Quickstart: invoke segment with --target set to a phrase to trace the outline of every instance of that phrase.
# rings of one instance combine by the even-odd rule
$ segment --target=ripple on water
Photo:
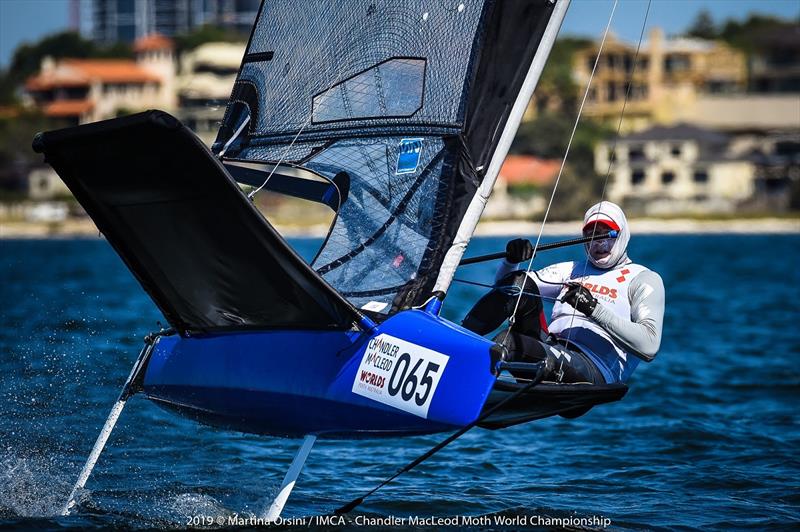
[[[800,236],[734,237],[633,237],[631,252],[663,275],[668,303],[661,353],[654,363],[640,365],[623,402],[598,407],[577,420],[550,419],[495,432],[478,430],[469,433],[433,458],[368,499],[355,515],[609,516],[617,528],[634,530],[755,528],[776,529],[800,522],[800,462],[795,455],[800,445],[800,371],[797,314],[787,310],[786,286],[800,286],[800,270],[784,267],[800,258]],[[257,516],[276,492],[298,442],[218,431],[172,415],[137,397],[130,402],[80,500],[78,511],[68,518],[55,518],[146,335],[163,318],[104,240],[79,241],[4,242],[0,260],[0,299],[0,324],[0,527],[181,528],[192,514]],[[286,509],[287,516],[322,515],[363,493],[442,439],[437,436],[373,441],[318,441]],[[444,316],[458,321],[482,291],[455,285],[449,292]],[[469,253],[486,253],[504,248],[504,239],[475,239]],[[469,278],[491,280],[494,264],[470,266]],[[572,260],[574,250],[557,250],[547,260]],[[297,241],[305,251],[315,248],[315,241]],[[757,281],[743,287],[742,279]]]

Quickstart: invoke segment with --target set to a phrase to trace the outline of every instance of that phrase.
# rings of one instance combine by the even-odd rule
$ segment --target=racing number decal
[[[355,393],[425,418],[442,374],[449,359],[446,355],[382,333],[370,341],[362,359],[352,389]]]
[[[433,380],[431,373],[436,374],[440,370],[440,365],[429,361],[422,377],[418,380],[417,371],[423,363],[423,359],[419,359],[412,370],[408,373],[411,357],[409,353],[402,353],[398,359],[392,374],[389,380],[389,384],[387,390],[390,396],[396,396],[399,392],[403,401],[409,401],[413,398],[415,403],[420,406],[424,405],[431,391]],[[424,392],[414,393],[419,388],[424,388]]]

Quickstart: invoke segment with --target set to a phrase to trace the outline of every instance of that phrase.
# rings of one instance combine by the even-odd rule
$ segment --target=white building
[[[206,143],[211,144],[215,137],[233,87],[246,47],[245,43],[212,42],[204,44],[181,56],[181,73],[178,79],[179,116],[183,123],[196,132]]]
[[[746,154],[737,152],[727,135],[697,127],[683,124],[669,127],[658,126],[618,139],[615,161],[612,167],[608,193],[609,200],[636,207],[648,214],[669,214],[687,212],[732,211],[738,203],[750,198],[754,194],[755,166]],[[611,143],[605,142],[598,145],[595,151],[595,170],[603,176],[608,169]]]
[[[71,197],[71,192],[53,169],[49,165],[32,169],[28,175],[28,196],[34,200],[47,200],[67,197]]]

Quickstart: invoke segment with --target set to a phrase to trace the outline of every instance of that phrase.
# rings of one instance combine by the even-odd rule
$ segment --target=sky
[[[653,26],[662,27],[667,35],[681,33],[690,25],[701,10],[707,9],[717,23],[729,18],[744,19],[751,11],[795,19],[800,18],[800,0],[652,0],[646,31]],[[45,35],[67,29],[69,22],[69,0],[0,0],[0,67],[5,68],[18,45],[24,42],[34,42]],[[562,28],[562,34],[579,35],[594,37],[601,36],[611,11],[613,0],[573,0]],[[647,0],[619,0],[612,24],[612,31],[620,38],[634,42],[638,40],[647,6]],[[80,0],[84,12],[82,18],[86,21],[90,0]]]
[[[693,23],[700,12],[706,10],[710,12],[716,25],[730,18],[744,20],[751,13],[767,14],[795,20],[800,17],[800,0],[652,0],[646,23],[645,34],[646,40],[648,30],[653,27],[661,27],[667,36],[681,34]],[[612,10],[613,0],[572,0],[571,4],[561,30],[561,34],[601,37]],[[612,22],[611,31],[621,39],[634,42],[638,41],[648,4],[647,0],[619,0]]]

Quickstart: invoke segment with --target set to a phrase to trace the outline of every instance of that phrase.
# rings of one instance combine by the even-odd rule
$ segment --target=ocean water
[[[663,344],[655,363],[639,365],[624,401],[599,407],[577,420],[548,419],[496,432],[475,429],[368,499],[347,519],[409,516],[518,518],[516,529],[541,517],[608,517],[613,529],[793,529],[800,523],[800,335],[798,304],[800,236],[796,235],[634,236],[631,257],[661,273],[668,293]],[[0,241],[0,528],[182,528],[194,518],[258,514],[274,495],[299,442],[222,431],[176,417],[138,396],[130,401],[71,517],[56,517],[141,346],[142,337],[164,319],[108,245],[98,240]],[[321,441],[316,444],[285,510],[284,517],[320,516],[356,497],[445,437],[444,435],[373,441]],[[456,284],[446,300],[445,315],[459,320],[484,289]],[[491,283],[494,263],[463,267],[458,277]],[[467,254],[503,250],[505,238],[478,238]],[[539,265],[579,257],[580,248],[542,253]],[[295,240],[296,247],[309,254],[319,241]]]

